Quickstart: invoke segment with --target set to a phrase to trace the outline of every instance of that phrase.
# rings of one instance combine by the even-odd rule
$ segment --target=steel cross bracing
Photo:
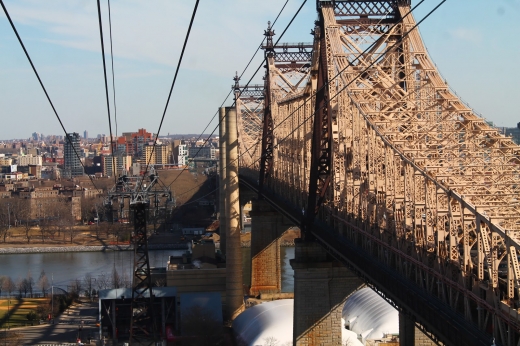
[[[262,133],[262,122],[264,115],[264,85],[258,85],[238,86],[238,77],[235,77],[236,82],[234,87],[235,91],[235,104],[237,115],[237,125],[240,130],[238,133],[239,141],[240,165],[251,165],[260,158],[260,144]]]
[[[517,254],[520,249],[520,147],[478,116],[451,91],[428,55],[410,11],[410,1],[318,1],[320,22],[315,31],[314,48],[308,74],[297,84],[288,85],[274,58],[269,58],[266,78],[270,93],[269,106],[272,119],[272,164],[270,177],[264,184],[270,191],[286,198],[294,205],[312,212],[310,194],[323,193],[323,201],[316,197],[317,217],[400,273],[484,331],[491,331],[499,345],[517,345],[519,341],[520,271]],[[321,130],[321,155],[330,143],[330,160],[313,160],[312,143],[315,129]],[[330,183],[324,192],[309,188],[322,178],[311,172],[320,172],[319,164],[330,165]],[[314,121],[323,115],[330,116],[328,129],[323,118],[320,126],[314,127]],[[242,170],[259,168],[241,162]],[[330,142],[323,141],[329,135]]]

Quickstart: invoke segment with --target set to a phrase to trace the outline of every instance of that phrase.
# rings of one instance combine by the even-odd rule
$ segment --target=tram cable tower
[[[117,182],[113,188],[109,190],[106,202],[111,207],[113,199],[118,199],[120,205],[124,205],[125,199],[129,199],[129,206],[133,213],[134,231],[132,238],[134,249],[134,264],[133,268],[130,333],[129,345],[154,345],[158,340],[156,317],[154,310],[154,298],[152,287],[148,249],[147,226],[147,215],[149,210],[151,196],[154,201],[154,208],[158,211],[159,205],[158,201],[160,197],[166,197],[166,203],[172,203],[172,192],[167,186],[162,189],[154,189],[158,180],[158,176],[153,167],[146,178],[123,175],[119,177]]]

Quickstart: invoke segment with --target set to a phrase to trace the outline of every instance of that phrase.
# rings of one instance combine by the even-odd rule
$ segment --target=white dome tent
[[[382,298],[370,288],[364,288],[350,295],[342,309],[342,322],[349,328],[344,328],[342,332],[343,343],[352,346],[363,346],[367,340],[379,340],[388,335],[398,335],[398,312]],[[254,346],[261,346],[275,344],[279,346],[292,345],[293,331],[293,319],[294,303],[293,299],[284,299],[263,303],[249,308],[239,315],[233,322],[233,327],[235,334],[245,345]]]
[[[378,340],[390,335],[398,335],[399,329],[398,311],[370,288],[364,288],[350,295],[343,308],[342,315],[345,325],[350,331],[355,332],[359,339],[360,337],[363,343],[367,340]]]
[[[237,337],[247,345],[252,346],[261,346],[275,344],[278,346],[292,345],[293,331],[293,319],[294,303],[293,299],[284,299],[282,300],[267,302],[249,308],[239,315],[233,322],[233,328]],[[351,346],[363,346],[356,338],[356,334],[344,329],[342,335],[343,342]]]
[[[237,337],[241,339],[246,345],[256,346],[257,345],[268,345],[268,341],[278,341],[277,345],[292,345],[293,317],[293,299],[282,299],[263,303],[249,308],[240,314],[233,322],[233,329]]]

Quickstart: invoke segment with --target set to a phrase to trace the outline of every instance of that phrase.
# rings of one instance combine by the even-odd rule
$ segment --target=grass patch
[[[36,312],[37,305],[44,304],[48,304],[51,298],[24,298],[18,299],[14,298],[8,299],[2,298],[4,299],[0,299],[0,328],[5,328],[8,324],[12,327],[23,326],[32,324],[27,319],[27,314],[31,311]],[[8,319],[7,314],[9,310],[10,316]]]

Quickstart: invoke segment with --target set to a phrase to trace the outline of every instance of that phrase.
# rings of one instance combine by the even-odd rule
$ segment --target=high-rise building
[[[187,145],[183,142],[185,141],[178,140],[174,140],[172,144],[173,154],[173,158],[176,164],[180,166],[186,165],[187,160],[188,156],[188,152]]]
[[[122,174],[123,170],[128,172],[132,164],[132,157],[128,155],[122,155],[112,156],[108,155],[106,156],[102,156],[102,168],[104,176],[112,176],[115,174]],[[114,173],[114,164],[116,168]]]
[[[86,129],[84,132],[84,139],[87,140],[88,138],[88,132]]]
[[[146,164],[153,164],[166,165],[171,163],[171,146],[164,144],[158,142],[155,147],[151,141],[143,147],[143,154],[142,158]]]
[[[144,154],[143,149],[144,145],[153,139],[153,134],[148,132],[144,129],[139,129],[137,133],[133,133],[132,135],[133,149],[133,155],[137,157],[142,157]]]
[[[64,150],[64,171],[63,173],[65,177],[69,177],[80,176],[84,174],[83,167],[81,163],[79,155],[81,155],[80,150],[80,135],[77,133],[70,133],[65,137]]]

